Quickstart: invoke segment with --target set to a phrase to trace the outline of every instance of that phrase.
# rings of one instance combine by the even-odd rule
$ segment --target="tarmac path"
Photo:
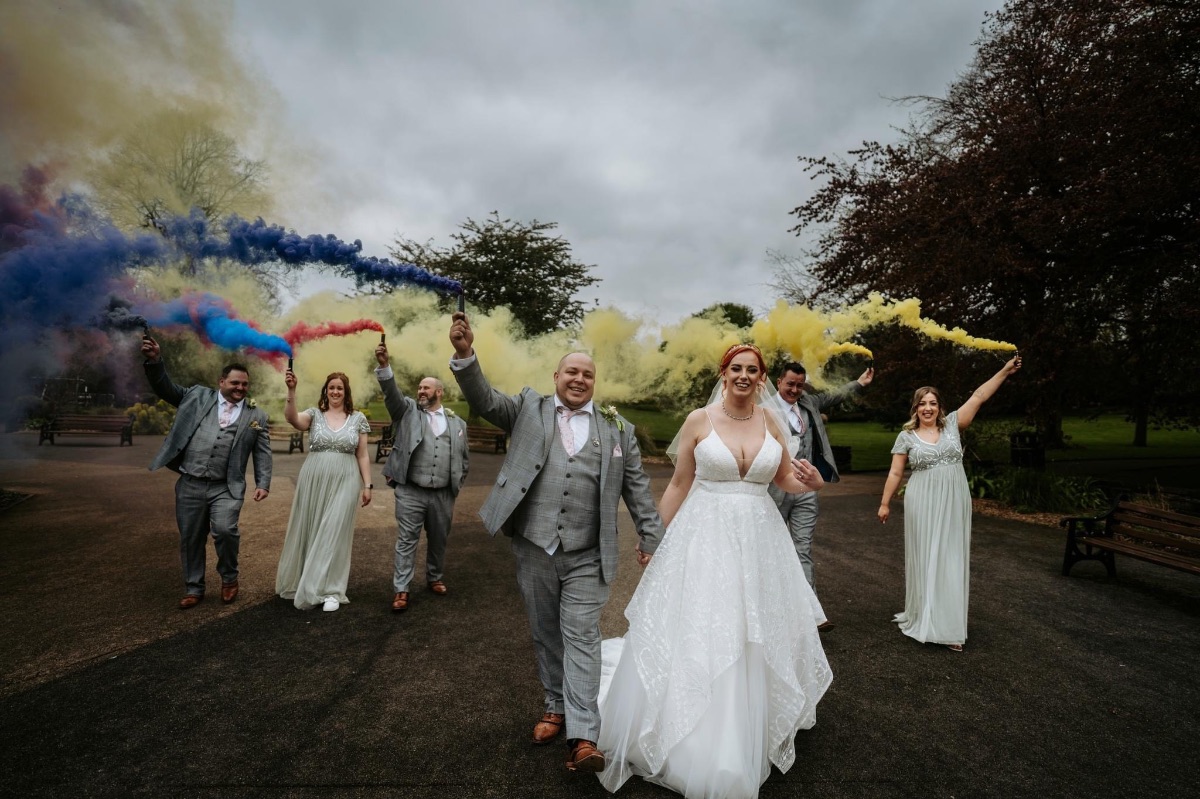
[[[541,691],[506,538],[488,538],[476,515],[502,459],[473,453],[470,478],[457,503],[443,598],[418,589],[406,614],[389,612],[394,515],[387,491],[359,514],[349,591],[352,602],[335,613],[302,612],[273,596],[274,574],[302,455],[276,452],[272,495],[242,512],[241,598],[224,607],[214,592],[194,611],[175,608],[182,593],[173,510],[173,474],[145,470],[162,437],[138,436],[132,449],[88,437],[37,447],[35,434],[0,435],[0,487],[34,496],[0,513],[0,794],[39,797],[606,797],[595,778],[565,772],[565,746],[533,747],[527,737],[540,711]],[[797,763],[786,775],[774,770],[761,791],[762,797],[1191,796],[1200,779],[1195,747],[1200,740],[1200,580],[1123,558],[1112,581],[1098,564],[1080,564],[1069,579],[1060,575],[1062,531],[976,515],[973,537],[970,637],[963,654],[904,638],[889,621],[903,605],[903,519],[880,526],[873,517],[884,475],[852,475],[824,492],[816,542],[818,594],[837,628],[822,638],[836,677],[812,729],[797,735]],[[632,554],[635,537],[623,516],[625,558],[602,622],[606,636],[624,633],[622,611],[640,575]],[[617,796],[666,798],[675,795],[634,778]],[[656,494],[664,489],[669,468],[649,466]],[[218,583],[210,546],[209,583]]]

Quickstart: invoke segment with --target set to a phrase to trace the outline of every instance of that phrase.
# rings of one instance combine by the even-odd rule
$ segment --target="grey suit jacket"
[[[394,445],[382,471],[390,486],[405,483],[408,467],[412,453],[420,444],[429,428],[422,411],[414,399],[403,394],[397,385],[394,376],[379,381],[387,409],[393,425]],[[465,420],[447,410],[446,419],[451,441],[450,487],[452,495],[456,497],[465,481],[469,467],[468,439]]]
[[[814,394],[805,391],[796,404],[809,410],[812,421],[813,449],[811,462],[818,468],[826,482],[837,482],[841,479],[838,474],[824,422],[821,417],[822,410],[832,407],[860,394],[865,389],[856,381],[852,381],[835,390]],[[790,417],[787,421],[792,424]]]
[[[508,453],[491,491],[480,511],[486,529],[493,535],[506,524],[536,479],[557,479],[554,475],[541,473],[552,446],[558,440],[553,395],[541,395],[528,387],[516,396],[506,395],[490,387],[477,360],[464,369],[455,371],[455,377],[473,411],[511,435]],[[620,499],[624,499],[641,540],[640,550],[652,555],[661,539],[664,530],[650,490],[650,482],[642,467],[633,425],[622,417],[617,417],[622,424],[598,416],[595,420],[601,448],[599,527],[602,573],[605,582],[611,583],[617,575],[617,512]]]
[[[220,392],[204,386],[182,387],[172,382],[163,363],[159,361],[144,363],[147,377],[153,390],[159,397],[178,408],[174,422],[162,446],[149,466],[151,472],[165,466],[178,472],[185,451],[200,424],[214,411]],[[269,490],[272,474],[272,455],[270,443],[268,417],[261,409],[244,406],[239,418],[227,470],[227,483],[231,496],[240,500],[244,498],[246,487],[245,475],[248,461],[253,456],[255,484],[257,488]]]

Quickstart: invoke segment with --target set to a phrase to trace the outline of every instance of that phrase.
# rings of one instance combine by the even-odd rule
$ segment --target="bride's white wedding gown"
[[[784,772],[794,763],[796,731],[814,726],[816,706],[833,678],[815,627],[826,618],[802,571],[784,521],[767,491],[782,457],[782,447],[769,435],[744,478],[740,477],[736,458],[713,430],[695,448],[696,480],[645,572],[625,614],[631,626],[624,639],[605,640],[600,700],[601,728],[598,745],[609,761],[599,778],[608,791],[616,791],[633,773],[692,798],[756,797],[773,763]]]

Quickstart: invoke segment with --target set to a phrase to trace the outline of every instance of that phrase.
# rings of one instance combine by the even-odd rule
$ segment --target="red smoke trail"
[[[310,325],[304,322],[299,322],[281,335],[293,348],[300,344],[329,336],[344,336],[368,330],[383,333],[384,329],[381,323],[368,319],[360,319],[349,322],[326,322],[315,325]]]

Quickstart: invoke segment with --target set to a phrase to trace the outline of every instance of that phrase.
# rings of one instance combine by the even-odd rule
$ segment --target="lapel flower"
[[[617,409],[612,405],[599,406],[598,411],[599,415],[607,421],[611,423],[615,423],[620,433],[625,431],[624,420],[618,416]]]
[[[246,408],[253,409],[257,408],[257,403],[256,399],[252,398],[248,398],[246,401]]]
[[[454,418],[456,415],[450,408],[443,406],[443,412],[447,418]]]

